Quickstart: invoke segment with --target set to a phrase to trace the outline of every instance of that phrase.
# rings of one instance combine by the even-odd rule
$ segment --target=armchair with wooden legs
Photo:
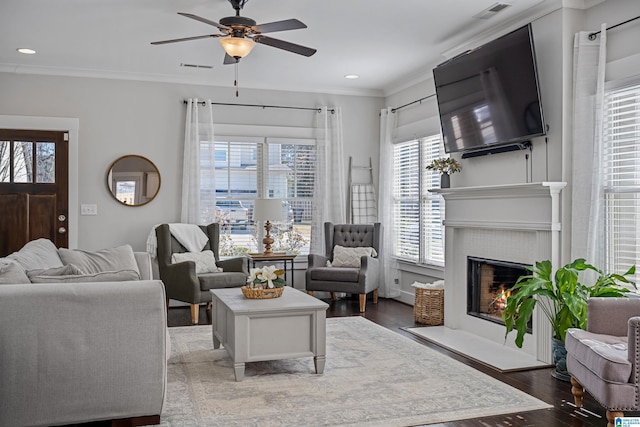
[[[628,298],[590,298],[588,304],[588,317],[587,330],[572,328],[567,331],[565,342],[567,353],[567,369],[571,377],[572,390],[577,408],[581,407],[585,390],[606,409],[607,427],[614,427],[616,417],[622,417],[625,411],[640,411],[640,298],[632,296]]]
[[[334,300],[337,292],[359,295],[359,308],[361,313],[365,311],[367,294],[373,292],[373,302],[377,304],[380,275],[379,260],[376,255],[381,251],[382,241],[382,227],[380,223],[370,224],[335,224],[327,222],[324,226],[325,245],[326,255],[308,254],[308,268],[306,274],[306,289],[308,294],[313,295],[315,290],[329,292]],[[372,255],[357,256],[357,262],[352,266],[336,266],[334,255],[336,245],[340,246],[342,251],[357,248],[363,249],[374,248]],[[333,264],[328,265],[328,261]]]
[[[162,224],[156,227],[157,247],[157,256],[160,278],[164,282],[168,306],[170,298],[191,304],[191,314],[192,324],[198,324],[200,304],[207,303],[207,309],[210,309],[211,297],[209,290],[222,288],[239,287],[245,285],[248,275],[246,257],[237,257],[223,260],[219,260],[219,241],[220,231],[219,224],[214,223],[206,226],[199,226],[209,239],[202,251],[211,250],[214,255],[216,265],[221,268],[223,272],[196,273],[196,265],[194,261],[187,261],[172,263],[172,255],[178,253],[187,253],[187,249],[172,235],[168,224]]]

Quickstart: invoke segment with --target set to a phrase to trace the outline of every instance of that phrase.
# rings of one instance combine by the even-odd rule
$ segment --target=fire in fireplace
[[[506,304],[506,299],[509,295],[509,290],[516,282],[519,277],[530,273],[525,264],[473,257],[469,256],[467,263],[467,314],[496,323],[504,325],[502,314]],[[531,332],[531,324],[528,331]]]

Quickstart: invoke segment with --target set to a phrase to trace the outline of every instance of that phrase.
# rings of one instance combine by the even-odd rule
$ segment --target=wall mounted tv
[[[534,137],[545,135],[545,125],[542,113],[533,39],[529,24],[473,50],[464,53],[437,66],[433,72],[445,149],[448,153],[461,151],[482,153],[506,151]]]

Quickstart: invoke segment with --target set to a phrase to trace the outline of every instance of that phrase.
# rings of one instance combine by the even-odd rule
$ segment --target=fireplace
[[[516,262],[516,269],[532,264],[537,260],[550,259],[553,265],[560,264],[560,239],[562,231],[560,191],[567,185],[563,182],[543,182],[537,183],[506,184],[430,190],[443,195],[446,203],[445,224],[445,246],[444,327],[448,330],[459,330],[536,357],[541,362],[552,363],[552,351],[551,346],[552,328],[538,305],[535,309],[532,320],[532,339],[525,339],[522,348],[517,347],[512,338],[505,340],[505,328],[499,315],[490,316],[496,322],[467,313],[480,310],[468,310],[468,256],[489,260],[508,260],[508,266]]]
[[[509,289],[514,285],[519,277],[530,273],[525,264],[467,256],[467,314],[485,320],[503,325],[502,313],[506,304],[506,299],[510,293]],[[528,332],[531,333],[531,324],[528,324]]]

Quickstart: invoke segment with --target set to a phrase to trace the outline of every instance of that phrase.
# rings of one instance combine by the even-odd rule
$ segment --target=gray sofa
[[[130,247],[115,251],[122,259],[109,258],[113,251],[82,252],[66,253],[59,260],[77,259],[81,265],[51,267],[57,263],[48,241],[38,243],[0,260],[0,426],[29,426],[62,425],[104,420],[127,420],[128,425],[159,424],[166,391],[166,362],[169,351],[167,339],[165,293],[161,280],[151,280],[151,266],[148,254],[130,252]],[[125,269],[94,273],[87,270],[123,263]],[[126,271],[134,265],[136,273]],[[21,276],[18,267],[24,268]],[[61,271],[74,274],[57,274]],[[34,280],[25,282],[24,277]]]

